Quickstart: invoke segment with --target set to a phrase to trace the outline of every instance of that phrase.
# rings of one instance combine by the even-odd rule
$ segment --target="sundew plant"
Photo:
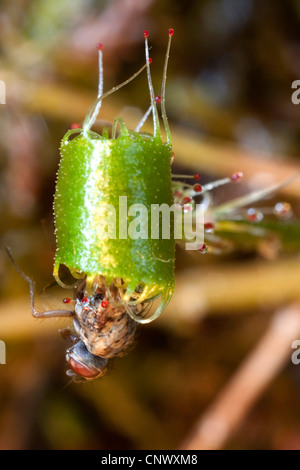
[[[168,60],[174,30],[170,27],[160,94],[155,94],[151,77],[152,60],[149,56],[148,31],[144,31],[145,47],[145,64],[129,79],[107,92],[103,92],[103,46],[99,42],[99,77],[98,96],[88,112],[82,125],[74,124],[61,141],[61,159],[58,172],[54,200],[55,233],[57,246],[53,272],[56,284],[72,293],[63,297],[61,308],[35,308],[35,283],[15,266],[30,285],[32,314],[37,318],[70,317],[73,321],[73,327],[62,331],[62,335],[73,344],[65,354],[69,368],[67,372],[75,381],[97,379],[105,373],[109,359],[123,354],[133,341],[137,323],[150,323],[161,314],[171,299],[175,286],[175,244],[189,242],[200,256],[208,252],[219,254],[230,251],[245,240],[253,246],[273,232],[285,243],[287,236],[287,226],[296,230],[289,204],[278,201],[273,208],[257,209],[252,206],[255,202],[275,193],[279,186],[256,191],[223,204],[214,205],[213,190],[222,185],[241,182],[244,175],[239,171],[225,178],[201,185],[201,175],[171,174],[175,154],[166,109],[166,88]],[[145,70],[147,74],[150,102],[150,106],[134,130],[128,129],[123,119],[117,116],[111,126],[105,126],[100,134],[92,130],[104,99],[132,81]],[[153,134],[143,132],[143,125],[151,114],[153,123]],[[151,225],[147,215],[156,213],[156,223]],[[166,233],[161,226],[166,214],[168,223]],[[114,221],[113,229],[107,225],[110,220]],[[158,229],[153,237],[153,228]]]

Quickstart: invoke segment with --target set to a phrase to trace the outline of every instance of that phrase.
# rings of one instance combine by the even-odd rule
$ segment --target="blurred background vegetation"
[[[50,282],[55,245],[52,216],[52,207],[60,140],[73,122],[81,122],[96,96],[98,75],[96,43],[104,44],[104,81],[106,90],[126,79],[144,63],[143,30],[149,30],[154,87],[159,90],[169,27],[175,28],[168,73],[167,109],[174,140],[175,172],[201,173],[204,183],[242,170],[246,178],[241,184],[224,187],[213,193],[216,205],[256,189],[279,183],[300,171],[300,108],[291,103],[291,83],[300,77],[300,6],[298,0],[212,0],[176,2],[169,0],[51,0],[0,0],[0,79],[6,82],[6,105],[0,105],[0,243],[0,339],[7,343],[7,365],[0,365],[0,449],[174,449],[179,448],[197,420],[214,401],[266,332],[276,311],[299,299],[299,240],[300,186],[298,181],[282,189],[276,197],[260,203],[262,207],[273,207],[275,200],[290,202],[294,214],[288,222],[263,221],[277,226],[255,242],[232,227],[226,234],[238,243],[230,253],[190,254],[179,248],[177,254],[177,284],[174,298],[162,318],[148,326],[139,327],[135,347],[123,358],[114,360],[106,377],[93,383],[71,385],[65,373],[65,350],[67,345],[57,331],[67,323],[59,320],[34,320],[30,313],[28,286],[9,263],[2,247],[9,245],[22,269],[36,280],[40,289]],[[300,368],[290,363],[291,347],[288,343],[284,364],[244,414],[221,447],[230,449],[300,449]],[[143,75],[103,103],[100,117],[109,121],[120,114],[132,128],[149,104],[146,76]],[[300,338],[300,328],[295,330],[294,339]]]

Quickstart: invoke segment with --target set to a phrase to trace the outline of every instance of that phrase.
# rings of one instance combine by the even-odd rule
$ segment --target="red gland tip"
[[[241,180],[243,177],[243,173],[241,172],[238,172],[234,173],[231,177],[232,181],[237,182],[241,181]]]
[[[99,43],[96,45],[97,49],[102,51],[103,49],[103,44],[101,43]]]
[[[258,222],[262,221],[264,217],[263,213],[259,211],[254,208],[249,208],[247,212],[247,219],[251,222]]]
[[[157,95],[155,98],[155,102],[158,104],[159,103],[161,103],[161,96]]]
[[[195,184],[193,188],[195,192],[201,192],[202,190],[202,186],[199,184]]]
[[[197,174],[194,174],[193,178],[196,180],[198,180],[202,177],[201,176],[199,173],[195,173]]]
[[[209,222],[208,222],[204,224],[204,230],[210,232],[214,230],[214,224]]]
[[[204,243],[203,245],[198,248],[198,251],[201,253],[206,253],[208,249],[207,245]]]
[[[149,34],[149,33],[146,29],[143,33],[144,38],[148,38]]]
[[[285,216],[289,214],[291,214],[291,206],[289,203],[285,202],[279,202],[275,204],[274,209],[274,214],[281,217],[281,216]]]
[[[77,123],[72,123],[70,127],[72,129],[77,129],[81,128],[81,125]]]
[[[63,303],[67,304],[71,302],[73,300],[70,298],[64,298],[63,301]]]
[[[168,31],[169,38],[170,37],[174,35],[174,29],[172,28],[171,27]]]
[[[152,62],[152,58],[149,58],[149,59],[148,63],[151,64]]]
[[[109,304],[110,303],[106,300],[102,300],[101,305],[102,308],[106,308]]]
[[[190,197],[184,197],[182,202],[185,204],[187,204],[191,202],[192,200],[192,198]]]
[[[88,298],[87,297],[83,297],[81,301],[81,302],[85,303],[88,302]]]

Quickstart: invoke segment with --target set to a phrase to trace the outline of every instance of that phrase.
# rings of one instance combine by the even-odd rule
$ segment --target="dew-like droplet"
[[[254,208],[249,208],[247,212],[247,219],[252,222],[260,222],[263,218],[264,217],[262,213]]]
[[[195,184],[193,188],[195,192],[201,192],[202,190],[202,186],[199,184]]]
[[[215,227],[213,223],[208,223],[210,222],[204,224],[204,230],[209,233],[213,232]]]
[[[161,103],[161,96],[157,95],[155,98],[155,102],[158,104]]]
[[[233,174],[232,173],[231,179],[233,182],[237,182],[241,181],[243,177],[243,173],[240,171],[238,172],[237,172]]]
[[[64,298],[63,301],[63,303],[67,304],[71,302],[73,300],[70,298]]]
[[[171,28],[168,30],[168,34],[170,37],[174,35],[174,30],[175,29]]]
[[[99,43],[96,45],[97,49],[102,51],[103,49],[103,44],[101,43]]]
[[[199,173],[195,173],[197,174],[194,174],[193,178],[196,180],[198,180],[202,177],[201,176]]]
[[[193,209],[192,204],[186,204],[184,205],[183,206],[183,212],[185,213],[192,212]]]
[[[149,34],[149,33],[146,29],[143,33],[144,38],[148,38]]]

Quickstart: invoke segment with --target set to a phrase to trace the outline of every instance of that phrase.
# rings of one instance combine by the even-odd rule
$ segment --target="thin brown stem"
[[[223,448],[225,444],[245,418],[248,412],[270,383],[278,374],[286,362],[290,360],[292,351],[292,343],[300,335],[300,304],[296,303],[279,311],[273,318],[269,327],[263,337],[222,391],[216,400],[198,420],[194,428],[182,444],[181,448],[187,450],[215,450]]]

